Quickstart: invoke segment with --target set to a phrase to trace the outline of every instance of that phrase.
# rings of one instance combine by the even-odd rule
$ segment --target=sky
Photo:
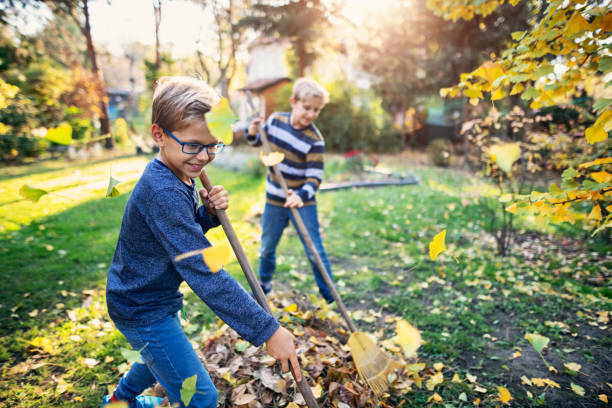
[[[145,45],[153,45],[155,41],[154,14],[152,0],[90,0],[89,5],[93,39],[96,46],[105,48],[115,55],[125,55],[125,46],[131,43],[139,42]],[[194,54],[198,46],[197,38],[206,38],[206,30],[212,23],[212,18],[204,7],[187,0],[162,1],[162,21],[160,27],[160,39],[163,49],[170,49],[176,58]],[[363,16],[375,11],[394,0],[346,0],[343,12],[345,16],[359,25]],[[30,34],[41,28],[42,21],[51,17],[51,13],[43,5],[39,9],[29,9],[15,20],[21,32]],[[207,54],[204,41],[199,47]]]

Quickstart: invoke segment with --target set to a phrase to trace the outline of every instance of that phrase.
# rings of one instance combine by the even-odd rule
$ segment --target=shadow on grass
[[[58,163],[66,163],[66,160],[62,160],[58,159],[57,161],[49,160],[9,167],[4,169],[0,176],[0,181],[10,180],[28,175],[29,176],[52,172],[65,169],[62,167],[54,167]],[[115,156],[103,157],[81,162],[68,162],[70,168],[76,170],[97,164],[131,158],[138,157],[140,156],[132,153],[126,153],[124,154],[119,154]],[[153,158],[153,155],[146,155],[145,157]]]
[[[85,290],[104,289],[107,271],[113,256],[125,206],[134,185],[130,185],[130,191],[113,198],[102,198],[90,201],[24,226],[18,230],[0,234],[1,247],[0,252],[0,336],[4,336],[16,330],[27,330],[45,325],[56,319],[59,313],[80,306],[85,297],[80,294]],[[236,221],[243,215],[239,203],[247,202],[261,183],[258,179],[222,170],[211,168],[208,173],[215,184],[223,184],[235,199]]]

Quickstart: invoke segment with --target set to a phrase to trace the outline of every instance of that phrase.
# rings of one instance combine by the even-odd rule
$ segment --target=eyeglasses
[[[226,145],[223,143],[215,143],[206,145],[197,143],[190,143],[182,142],[169,131],[163,128],[161,128],[163,131],[181,145],[183,153],[193,155],[199,154],[202,150],[206,149],[207,155],[215,155],[221,152]]]

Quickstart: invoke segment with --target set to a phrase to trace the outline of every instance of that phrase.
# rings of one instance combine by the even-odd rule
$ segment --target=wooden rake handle
[[[297,209],[295,208],[290,208],[291,212],[293,216],[298,229],[298,230],[306,243],[308,248],[315,259],[316,264],[326,284],[330,290],[340,312],[347,324],[350,331],[353,332],[357,332],[356,328],[351,319],[327,271],[320,256],[313,243],[309,233]],[[286,197],[288,195],[288,188],[285,180],[277,166],[273,164],[272,168],[274,173],[279,181]],[[260,124],[259,128],[261,138],[267,154],[271,151],[267,135],[263,125]]]
[[[230,243],[241,267],[258,304],[269,313],[273,314],[264,293],[253,271],[246,255],[230,222],[225,210],[216,209],[215,212]],[[306,403],[309,408],[319,408],[318,404],[304,376],[303,375],[301,380],[296,382],[301,393]],[[212,183],[203,169],[199,177],[205,189],[209,192],[212,188]],[[292,368],[291,372],[295,380],[295,375]],[[299,366],[295,369],[302,370]]]

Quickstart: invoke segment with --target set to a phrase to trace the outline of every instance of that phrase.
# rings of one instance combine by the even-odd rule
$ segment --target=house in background
[[[285,54],[290,42],[286,40],[281,40],[271,37],[259,37],[249,47],[250,62],[247,66],[247,84],[239,89],[238,104],[239,120],[234,126],[235,140],[240,141],[245,135],[253,113],[247,92],[251,94],[251,101],[257,113],[263,112],[265,119],[276,110],[276,92],[292,80],[288,77],[288,69],[285,59]]]

